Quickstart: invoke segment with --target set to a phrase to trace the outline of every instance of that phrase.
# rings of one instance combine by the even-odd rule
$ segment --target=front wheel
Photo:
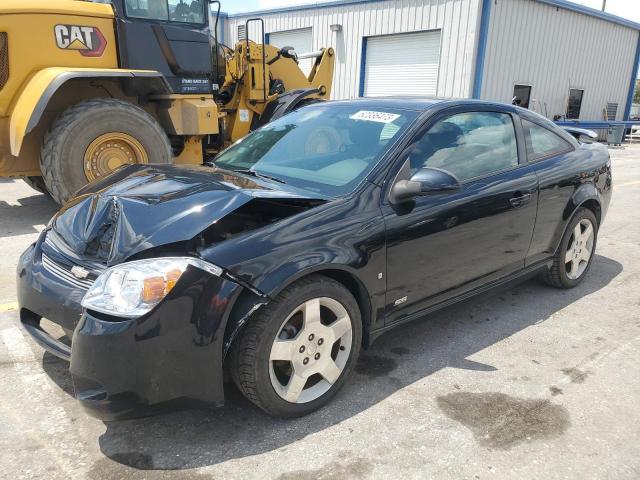
[[[554,258],[552,266],[546,274],[545,279],[548,284],[558,288],[573,288],[582,282],[591,266],[597,242],[598,224],[596,217],[592,211],[586,208],[580,208],[576,213],[567,228],[561,242],[560,247]]]
[[[168,137],[156,120],[139,106],[117,99],[104,99],[100,98],[82,102],[71,107],[53,122],[45,137],[40,159],[40,166],[47,189],[56,202],[63,204],[79,189],[89,182],[102,178],[123,165],[141,163],[172,163],[172,152]]]
[[[245,328],[233,349],[231,359],[231,374],[237,386],[248,399],[269,414],[282,417],[295,417],[305,415],[323,406],[337,393],[353,368],[359,354],[362,337],[361,317],[356,301],[346,288],[334,280],[319,275],[304,279],[290,286],[269,304],[261,309]]]

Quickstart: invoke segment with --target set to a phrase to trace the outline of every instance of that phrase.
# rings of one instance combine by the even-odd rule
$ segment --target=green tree
[[[637,79],[636,84],[634,96],[633,101],[633,103],[638,104],[640,104],[640,79]]]

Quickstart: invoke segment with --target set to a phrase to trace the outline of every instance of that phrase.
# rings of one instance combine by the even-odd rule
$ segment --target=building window
[[[584,90],[578,89],[570,89],[566,115],[566,119],[579,119],[584,92]]]
[[[531,86],[525,85],[515,85],[514,87],[512,104],[528,109],[530,100],[531,92]]]

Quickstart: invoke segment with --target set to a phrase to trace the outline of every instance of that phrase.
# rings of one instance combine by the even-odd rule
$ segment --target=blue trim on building
[[[541,3],[594,17],[637,30],[640,30],[640,24],[627,19],[592,8],[565,0],[535,0],[536,2]]]
[[[593,17],[638,30],[640,30],[640,24],[624,18],[565,0],[533,0],[533,1],[576,12]],[[256,11],[235,13],[231,14],[221,12],[221,16],[231,18],[267,14],[301,11],[320,8],[327,8],[382,1],[388,0],[332,0],[334,1],[323,2],[287,7],[260,10]]]
[[[627,102],[625,108],[623,120],[630,120],[631,109],[632,107],[636,84],[640,63],[640,32],[638,36],[638,41],[635,54],[636,55],[631,78],[628,95]]]
[[[269,9],[258,10],[254,11],[225,14],[230,18],[258,15],[290,12],[295,11],[301,11],[322,8],[327,8],[345,6],[356,4],[368,3],[384,1],[387,0],[336,0],[332,1],[312,3],[288,7],[284,7]]]
[[[483,0],[482,6],[481,19],[476,60],[472,98],[476,99],[480,99],[482,87],[487,44],[489,30],[491,10],[491,4],[493,0]]]
[[[565,120],[563,121],[559,121],[553,122],[559,126],[565,126],[574,127],[597,130],[607,129],[611,126],[616,125],[624,125],[627,129],[633,126],[640,125],[640,121],[599,121]]]
[[[269,32],[265,32],[264,34],[265,36],[265,40],[264,38],[265,44],[270,44],[270,34]]]
[[[359,97],[364,97],[365,77],[366,57],[367,45],[368,37],[362,37],[361,58],[360,74],[359,85]]]

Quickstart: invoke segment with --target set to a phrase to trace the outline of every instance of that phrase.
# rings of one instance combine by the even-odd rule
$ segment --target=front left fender
[[[154,83],[154,93],[169,93],[169,88],[163,76],[159,72],[140,70],[79,68],[70,69],[62,67],[53,67],[40,70],[29,79],[19,93],[10,113],[9,128],[9,138],[11,153],[15,158],[19,156],[25,136],[37,126],[50,100],[63,84],[72,79],[81,78],[92,79],[111,78],[130,79],[144,78],[151,79]]]

